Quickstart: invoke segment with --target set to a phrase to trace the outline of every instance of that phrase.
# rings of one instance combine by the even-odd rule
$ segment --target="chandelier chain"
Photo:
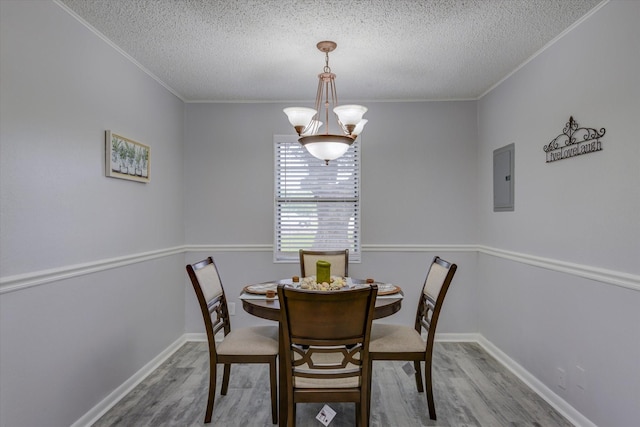
[[[329,53],[327,52],[325,52],[325,63],[324,72],[327,73],[331,73],[331,70],[329,66]]]

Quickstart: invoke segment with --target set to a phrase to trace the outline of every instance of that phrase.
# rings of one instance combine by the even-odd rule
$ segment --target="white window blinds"
[[[299,249],[335,250],[349,249],[349,260],[360,262],[360,152],[359,141],[355,142],[343,156],[326,164],[322,161],[310,155],[304,147],[299,144],[295,135],[275,135],[275,231],[274,260],[279,261],[299,260]]]

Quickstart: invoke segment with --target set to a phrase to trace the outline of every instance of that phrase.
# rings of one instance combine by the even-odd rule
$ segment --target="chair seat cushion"
[[[226,335],[221,343],[217,343],[216,348],[218,354],[225,355],[277,355],[279,350],[278,341],[278,326],[258,326],[253,327],[233,329],[228,335]]]
[[[297,388],[345,388],[355,388],[360,386],[360,377],[337,378],[329,379],[320,379],[300,377],[294,377],[294,387]]]
[[[392,352],[396,353],[409,352],[422,352],[426,351],[426,343],[418,332],[412,327],[401,325],[374,323],[372,327],[369,349],[370,353],[387,353]]]

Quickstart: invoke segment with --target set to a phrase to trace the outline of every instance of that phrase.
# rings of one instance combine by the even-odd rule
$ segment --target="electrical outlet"
[[[559,367],[557,369],[557,384],[562,390],[566,389],[566,374],[565,370]]]
[[[584,390],[586,390],[586,370],[582,367],[580,365],[576,365],[576,373],[577,371],[576,380],[576,385],[579,389]]]
[[[230,302],[227,304],[228,306],[229,315],[234,316],[235,314],[235,304],[234,302]]]

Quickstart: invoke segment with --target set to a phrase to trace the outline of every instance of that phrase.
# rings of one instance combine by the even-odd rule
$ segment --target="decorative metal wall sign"
[[[547,163],[595,152],[602,150],[602,145],[600,139],[605,133],[605,128],[598,129],[581,127],[571,116],[569,120],[566,124],[561,134],[556,137],[547,145],[542,148],[546,154],[546,161]]]

